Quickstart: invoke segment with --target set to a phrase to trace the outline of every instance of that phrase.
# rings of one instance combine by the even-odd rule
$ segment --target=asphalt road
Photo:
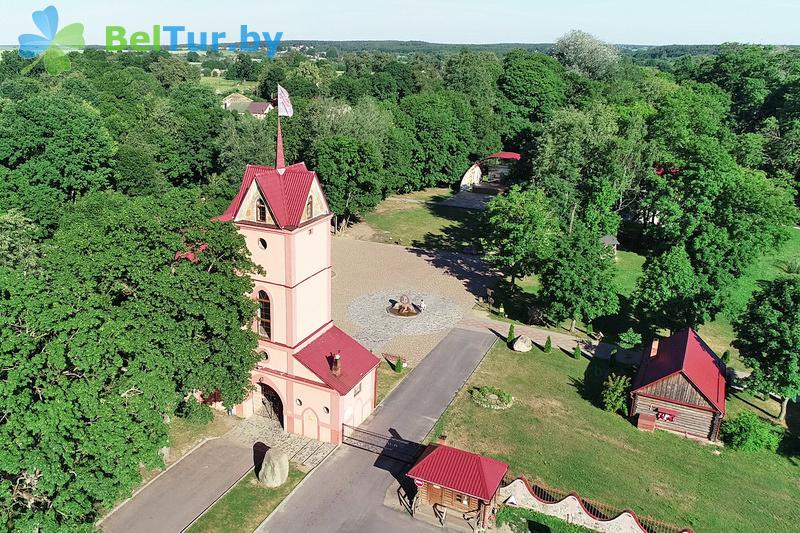
[[[399,532],[442,531],[382,505],[386,491],[396,478],[402,479],[407,465],[349,446],[341,446],[330,458],[317,468],[268,520],[257,529],[257,533],[325,532],[394,533]],[[424,438],[482,359],[497,337],[493,333],[454,328],[393,392],[361,428],[380,434],[392,434],[408,440],[418,441]]]
[[[161,475],[130,500],[105,519],[100,526],[106,533],[143,533],[180,532],[244,475],[253,465],[253,451],[244,445],[223,439],[215,439],[207,442],[184,458]]]

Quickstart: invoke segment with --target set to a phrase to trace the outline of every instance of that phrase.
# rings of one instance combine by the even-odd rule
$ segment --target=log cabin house
[[[644,358],[633,383],[631,415],[637,417],[637,426],[643,430],[661,429],[676,432],[686,436],[697,437],[714,441],[718,438],[720,425],[725,413],[726,367],[695,331],[690,328],[677,332],[664,340],[654,339],[644,353]]]
[[[508,469],[508,465],[500,461],[444,445],[443,437],[437,444],[429,445],[407,475],[414,480],[417,490],[411,509],[415,509],[420,505],[431,506],[443,525],[449,509],[468,521],[475,521],[476,528],[484,528],[493,522],[497,506],[497,492],[501,482]]]

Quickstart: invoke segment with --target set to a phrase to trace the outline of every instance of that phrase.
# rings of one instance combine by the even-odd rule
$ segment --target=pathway
[[[176,463],[106,518],[99,526],[107,533],[131,533],[180,532],[211,505],[253,467],[253,449],[240,443],[221,438],[208,441]]]
[[[638,364],[641,359],[641,352],[634,350],[624,350],[610,343],[598,342],[597,340],[578,337],[570,334],[552,331],[534,326],[515,324],[515,335],[525,335],[531,338],[534,343],[541,347],[545,344],[548,337],[550,336],[553,348],[560,348],[570,353],[574,351],[576,345],[580,344],[583,353],[591,357],[596,357],[600,359],[608,359],[611,353],[617,351],[617,361],[627,364]],[[507,337],[510,324],[505,322],[485,317],[473,315],[461,321],[459,326],[480,331],[490,330],[503,337]]]
[[[303,482],[256,531],[260,533],[323,532],[370,532],[387,531],[396,532],[441,531],[441,529],[424,524],[383,505],[385,493],[396,477],[402,479],[407,465],[350,446],[341,446]],[[472,331],[456,327],[452,330],[390,395],[360,428],[383,434],[391,433],[409,440],[421,441],[427,434],[472,373],[497,338],[489,331]]]

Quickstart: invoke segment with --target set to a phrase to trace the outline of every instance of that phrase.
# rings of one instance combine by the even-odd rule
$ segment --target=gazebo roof
[[[421,458],[407,474],[411,478],[442,486],[461,493],[466,494],[485,501],[491,500],[498,488],[504,476],[508,469],[508,465],[500,461],[444,445],[439,444],[428,446]]]

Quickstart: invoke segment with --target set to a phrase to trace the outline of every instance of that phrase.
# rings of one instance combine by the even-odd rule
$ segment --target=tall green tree
[[[487,205],[483,224],[485,232],[482,241],[487,251],[486,259],[511,279],[512,292],[515,288],[516,279],[532,274],[552,253],[554,242],[558,232],[558,221],[550,210],[549,201],[541,189],[522,189],[518,186],[514,186],[505,194],[494,197]]]
[[[581,224],[577,224],[572,233],[558,240],[552,257],[546,262],[539,275],[541,286],[539,296],[547,308],[549,315],[559,322],[566,319],[571,321],[570,331],[574,330],[577,319],[587,323],[599,317],[615,313],[619,307],[617,289],[614,282],[613,258],[611,250],[600,242],[600,235],[588,230]]]
[[[335,223],[337,230],[347,225],[353,216],[363,214],[374,209],[382,197],[382,182],[381,175],[383,167],[380,149],[372,143],[350,137],[339,136],[322,139],[314,148],[313,167],[320,177],[328,202],[337,219]]]
[[[633,297],[633,304],[639,319],[646,324],[675,331],[688,327],[696,327],[708,320],[706,305],[700,305],[702,280],[700,274],[696,273],[684,245],[678,245],[665,253],[648,259],[645,264],[643,274],[637,281],[637,285]]]
[[[733,345],[739,349],[741,360],[753,370],[747,381],[749,386],[754,390],[765,393],[773,393],[783,398],[779,418],[785,420],[788,401],[796,398],[800,392],[800,277],[778,279],[768,282],[759,290],[754,293],[745,311],[734,323],[734,330],[737,338]]]
[[[0,108],[0,210],[14,208],[22,210],[45,234],[53,231],[62,212],[63,204],[89,192],[106,188],[111,177],[113,160],[117,147],[98,112],[88,104],[61,92],[47,91],[16,102],[12,102]]]
[[[140,481],[140,467],[161,465],[159,449],[168,444],[168,421],[177,404],[187,395],[196,391],[209,395],[218,390],[225,405],[237,404],[248,394],[250,371],[259,357],[255,352],[258,337],[248,328],[254,316],[254,304],[247,296],[253,288],[250,278],[240,273],[253,270],[243,238],[232,225],[210,222],[212,213],[194,191],[174,191],[159,197],[128,198],[116,193],[92,193],[68,211],[51,243],[58,252],[46,255],[41,276],[24,276],[20,270],[0,267],[0,417],[0,512],[5,526],[13,530],[42,531],[91,531],[100,511],[126,496]],[[177,258],[176,252],[194,251],[194,260]]]

